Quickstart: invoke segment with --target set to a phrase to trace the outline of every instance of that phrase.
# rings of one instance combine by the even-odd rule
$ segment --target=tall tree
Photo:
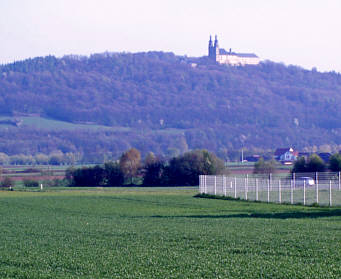
[[[326,167],[326,166],[322,159],[316,154],[312,154],[306,161],[304,157],[297,158],[299,159],[294,163],[294,165],[292,171],[293,172],[321,172],[325,171]]]
[[[332,171],[336,172],[341,171],[341,154],[335,154],[331,156],[329,160],[329,169]]]
[[[203,175],[218,174],[223,173],[225,169],[224,164],[216,155],[206,150],[196,150],[185,153],[181,156],[172,159],[169,163],[169,177],[171,185],[198,185],[199,181],[199,175]]]
[[[140,167],[141,156],[139,151],[136,148],[132,148],[122,154],[119,165],[121,170],[123,173],[125,177],[129,182],[131,184],[133,184],[133,180],[137,173]]]
[[[273,160],[269,161],[265,161],[262,157],[255,163],[253,172],[256,174],[258,173],[269,174],[274,172],[276,167],[275,164],[277,163]]]
[[[106,183],[109,186],[120,186],[124,184],[124,175],[122,172],[118,163],[111,162],[107,162],[104,166],[105,175]]]

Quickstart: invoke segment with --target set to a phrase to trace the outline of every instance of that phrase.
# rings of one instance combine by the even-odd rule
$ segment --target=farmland
[[[43,192],[19,191],[0,191],[0,225],[2,234],[0,240],[0,278],[6,278],[340,278],[341,272],[341,208],[321,208],[195,198],[196,188],[64,188],[59,187]]]

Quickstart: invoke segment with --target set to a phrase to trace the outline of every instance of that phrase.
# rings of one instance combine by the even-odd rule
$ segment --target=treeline
[[[321,172],[328,171],[337,172],[341,171],[341,154],[337,153],[338,154],[334,154],[330,157],[328,162],[324,162],[317,154],[313,154],[307,158],[303,157],[298,158],[295,162],[293,167],[292,172]]]
[[[122,154],[118,162],[108,162],[103,165],[97,165],[92,167],[74,168],[69,168],[66,172],[66,178],[70,186],[111,186],[134,185],[157,186],[175,186],[198,185],[199,181],[199,175],[204,174],[221,174],[226,172],[223,162],[212,153],[205,150],[196,150],[185,153],[168,161],[161,160],[152,153],[148,154],[144,162],[141,162],[141,157],[140,153],[137,149],[132,148]]]
[[[302,156],[295,161],[291,170],[292,173],[303,173],[322,172],[329,171],[333,172],[337,172],[341,171],[341,153],[336,153],[332,155],[326,163],[318,154],[312,154],[308,157]],[[274,160],[265,160],[261,157],[254,165],[253,173],[257,174],[262,173],[275,173],[276,169],[280,163]]]
[[[39,153],[35,155],[16,154],[10,156],[0,151],[0,165],[73,165],[82,162],[82,154],[69,152],[67,153],[63,153],[60,151],[58,152],[52,152],[51,154],[47,154]]]

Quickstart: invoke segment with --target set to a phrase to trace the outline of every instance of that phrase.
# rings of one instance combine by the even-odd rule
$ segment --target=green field
[[[129,188],[57,189],[45,192],[9,191],[0,191],[0,278],[310,278],[341,278],[341,208],[320,208],[234,201],[193,198],[197,191],[193,188]]]
[[[4,116],[0,116],[0,130],[4,128],[16,127],[14,125],[10,125],[5,123],[1,123],[1,121],[14,121],[14,119],[20,119],[22,122],[20,127],[29,128],[41,129],[46,130],[79,130],[83,129],[92,131],[103,130],[115,132],[130,132],[134,130],[133,128],[120,126],[109,126],[99,125],[95,123],[74,123],[52,119],[42,117],[34,116],[26,116],[16,117]],[[171,128],[166,129],[148,130],[147,132],[157,135],[160,134],[171,135],[175,135],[182,134],[186,130],[181,129]]]

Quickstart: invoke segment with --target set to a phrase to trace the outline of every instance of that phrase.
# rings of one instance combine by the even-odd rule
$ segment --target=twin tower
[[[208,57],[216,61],[216,59],[219,55],[219,45],[217,37],[217,35],[215,35],[214,45],[212,41],[212,37],[210,34],[210,37],[208,49]]]
[[[213,36],[210,36],[208,49],[208,57],[213,60],[219,63],[220,64],[224,64],[234,66],[257,65],[261,62],[258,56],[252,53],[240,53],[232,52],[231,47],[228,52],[224,48],[219,48],[219,44],[218,42],[217,35],[215,35],[215,39],[213,44],[212,37]]]

